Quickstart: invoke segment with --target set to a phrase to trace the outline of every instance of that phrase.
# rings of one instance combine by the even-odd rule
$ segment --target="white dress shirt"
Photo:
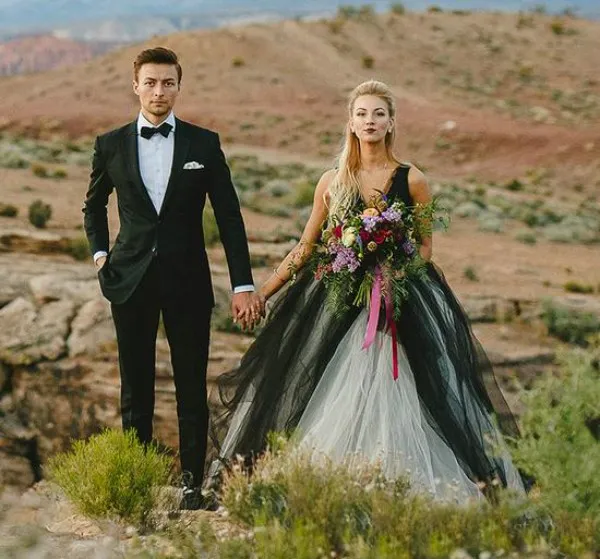
[[[164,121],[173,127],[166,138],[158,132],[148,139],[141,136],[141,127],[156,127],[151,123],[140,112],[137,122],[137,129],[138,159],[141,178],[158,215],[162,206],[171,171],[174,151],[174,141],[176,121],[172,111]]]
[[[157,214],[160,212],[166,191],[171,171],[174,152],[174,142],[176,121],[172,111],[164,121],[173,126],[167,137],[157,132],[147,140],[141,134],[142,127],[155,127],[155,125],[149,122],[140,111],[137,122],[137,135],[139,166],[140,174]],[[241,285],[234,288],[235,293],[254,291],[254,285]],[[93,256],[95,263],[100,257],[108,255],[105,251],[97,251]]]

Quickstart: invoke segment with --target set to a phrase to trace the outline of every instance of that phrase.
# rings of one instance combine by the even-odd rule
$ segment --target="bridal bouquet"
[[[369,347],[374,341],[381,308],[385,307],[386,325],[391,331],[394,342],[394,378],[397,378],[396,333],[396,320],[400,317],[402,304],[408,295],[407,285],[408,279],[425,275],[425,261],[419,256],[418,245],[419,239],[430,234],[434,216],[434,203],[409,208],[399,200],[390,204],[384,195],[378,195],[363,207],[349,213],[342,219],[335,219],[322,232],[321,238],[313,255],[313,266],[315,278],[325,284],[327,292],[327,302],[333,312],[343,314],[353,306],[370,307],[369,321],[363,347]]]

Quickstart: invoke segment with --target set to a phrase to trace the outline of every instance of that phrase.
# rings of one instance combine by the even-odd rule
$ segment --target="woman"
[[[392,349],[389,335],[379,329],[375,342],[367,349],[361,348],[368,320],[368,309],[353,307],[341,317],[332,315],[325,306],[326,288],[304,267],[327,221],[365,203],[379,192],[412,206],[430,203],[431,196],[425,177],[415,166],[401,164],[393,153],[396,109],[391,90],[381,82],[367,81],[350,94],[345,142],[337,167],[324,173],[316,187],[313,209],[300,241],[258,291],[266,301],[288,283],[294,270],[297,278],[274,304],[270,318],[237,369],[221,376],[218,382],[225,413],[214,421],[214,434],[229,423],[229,430],[219,450],[222,462],[236,455],[252,456],[264,449],[269,431],[293,432],[300,447],[339,460],[360,459],[377,460],[388,477],[407,475],[414,488],[431,493],[436,498],[461,502],[482,498],[482,488],[493,483],[523,491],[522,479],[510,460],[500,432],[516,436],[516,427],[504,400],[490,374],[491,386],[484,386],[483,373],[492,373],[489,362],[473,335],[466,316],[436,267],[431,262],[432,236],[421,238],[419,251],[428,264],[426,278],[409,280],[409,295],[397,324],[399,379],[391,378]]]

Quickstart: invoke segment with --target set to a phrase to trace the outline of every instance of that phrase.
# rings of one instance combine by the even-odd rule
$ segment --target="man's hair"
[[[181,83],[182,73],[182,69],[177,57],[176,53],[171,50],[164,47],[157,47],[144,50],[139,53],[133,63],[134,71],[134,78],[137,82],[140,68],[147,63],[174,65],[176,67],[178,78],[178,83]]]

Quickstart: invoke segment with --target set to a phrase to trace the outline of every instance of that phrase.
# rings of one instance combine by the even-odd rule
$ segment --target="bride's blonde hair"
[[[394,120],[396,113],[396,106],[393,94],[389,87],[384,83],[376,80],[370,80],[360,84],[350,93],[348,103],[348,121],[346,125],[344,145],[337,158],[337,172],[329,188],[329,219],[336,217],[342,218],[345,213],[360,198],[360,186],[358,175],[360,168],[360,146],[358,138],[351,130],[350,123],[353,113],[356,100],[362,95],[371,95],[379,97],[386,103],[390,117]],[[386,134],[385,145],[388,158],[398,164],[398,160],[392,151],[395,139],[395,126]]]

